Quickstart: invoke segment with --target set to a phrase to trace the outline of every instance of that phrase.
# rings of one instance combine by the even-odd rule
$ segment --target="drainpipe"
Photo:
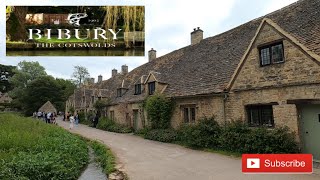
[[[226,102],[228,97],[228,93],[225,88],[224,92],[223,107],[223,116],[224,122],[224,126],[225,128],[227,123],[226,116]]]

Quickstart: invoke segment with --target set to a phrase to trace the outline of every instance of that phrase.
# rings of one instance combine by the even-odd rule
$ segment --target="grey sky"
[[[47,73],[55,77],[66,78],[70,78],[74,65],[81,65],[87,67],[92,77],[96,79],[100,73],[104,79],[110,78],[113,67],[119,70],[124,63],[129,66],[129,71],[138,66],[147,62],[147,52],[152,47],[157,50],[157,57],[190,44],[190,32],[196,27],[200,27],[204,32],[204,38],[209,37],[223,32],[246,22],[283,7],[298,0],[229,0],[217,1],[199,0],[195,1],[177,0],[83,0],[2,0],[0,12],[4,16],[0,16],[0,64],[15,65],[20,61],[24,60],[31,61],[37,61],[46,68]],[[145,5],[146,13],[146,57],[5,57],[5,6],[7,5],[100,5]]]

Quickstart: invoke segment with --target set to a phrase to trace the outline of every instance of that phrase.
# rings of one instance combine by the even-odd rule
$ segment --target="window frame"
[[[110,118],[113,122],[114,120],[114,111],[112,111],[114,110],[110,111]]]
[[[139,84],[135,84],[135,91],[134,95],[138,95],[142,94],[142,84],[141,83]]]
[[[275,126],[273,109],[273,105],[271,104],[259,104],[255,105],[247,105],[246,108],[247,118],[247,122],[249,127],[261,127],[274,128]],[[272,112],[271,113],[270,115],[271,119],[269,123],[265,123],[267,117],[262,114],[265,113],[269,110],[272,110],[268,113]],[[258,116],[258,123],[254,123],[257,121],[253,119],[253,113],[254,111],[259,114],[255,114]]]
[[[149,82],[148,85],[148,89],[149,95],[153,95],[154,94],[156,89],[156,84],[154,80],[153,82]],[[153,91],[152,88],[151,89],[152,86],[150,85],[153,85]]]
[[[188,106],[183,106],[181,112],[182,110],[182,114],[183,122],[186,123],[192,123],[192,124],[196,122],[196,105],[190,105]]]
[[[271,65],[276,64],[280,64],[285,62],[284,52],[284,48],[283,41],[276,41],[278,42],[269,43],[271,44],[263,45],[258,47],[259,55],[260,67],[270,66]],[[282,61],[276,62],[274,62],[272,52],[272,48],[279,45],[283,46],[282,47]],[[265,49],[268,49],[270,62],[269,64],[263,64],[261,55],[262,55],[261,51]]]

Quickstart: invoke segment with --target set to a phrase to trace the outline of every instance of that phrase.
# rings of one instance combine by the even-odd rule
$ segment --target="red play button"
[[[251,166],[255,164],[255,162],[253,161],[251,161]]]

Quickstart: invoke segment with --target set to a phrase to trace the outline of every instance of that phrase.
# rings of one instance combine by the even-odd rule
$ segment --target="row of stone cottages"
[[[100,75],[96,84],[92,78],[92,83],[77,89],[67,102],[67,108],[72,107],[79,111],[87,111],[94,110],[93,104],[96,100],[110,98],[113,102],[105,111],[105,115],[119,123],[128,125],[138,129],[148,124],[146,114],[141,107],[141,103],[147,96],[151,96],[155,93],[160,93],[175,99],[176,103],[171,121],[173,129],[184,123],[194,123],[204,116],[209,117],[214,116],[216,120],[222,123],[233,120],[243,120],[252,127],[265,126],[271,128],[285,125],[296,132],[305,152],[313,153],[315,159],[320,159],[320,143],[317,139],[320,135],[320,1],[312,0],[301,0],[293,4],[262,17],[253,20],[221,34],[203,39],[203,32],[199,27],[191,33],[191,45],[182,48],[160,57],[156,58],[156,51],[152,49],[148,52],[150,61],[128,72],[128,67],[123,65],[120,73],[113,69],[111,78],[103,81]]]

